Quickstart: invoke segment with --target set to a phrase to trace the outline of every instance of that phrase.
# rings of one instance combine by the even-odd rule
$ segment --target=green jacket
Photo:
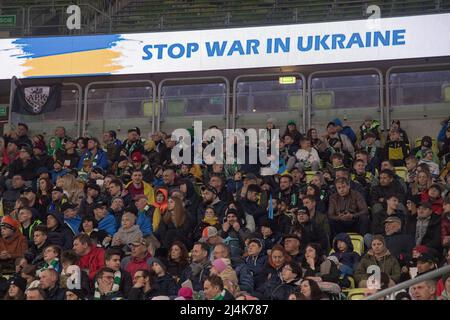
[[[356,269],[354,276],[355,282],[358,283],[363,280],[367,280],[369,276],[367,273],[367,268],[371,265],[378,265],[381,271],[387,274],[393,281],[397,283],[400,279],[401,269],[399,263],[396,258],[392,256],[388,250],[386,252],[380,259],[376,259],[373,253],[371,248],[362,258]]]

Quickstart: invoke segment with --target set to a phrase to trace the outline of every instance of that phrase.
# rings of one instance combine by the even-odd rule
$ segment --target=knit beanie
[[[229,259],[222,258],[218,258],[212,262],[213,267],[214,267],[219,271],[217,272],[221,273],[227,268],[229,264]],[[226,261],[227,259],[228,261]]]

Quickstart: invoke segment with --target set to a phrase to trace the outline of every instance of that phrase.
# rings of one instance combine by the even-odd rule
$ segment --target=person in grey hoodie
[[[125,212],[122,217],[121,226],[118,231],[114,235],[112,241],[112,247],[121,247],[125,253],[130,252],[128,245],[130,243],[138,242],[142,237],[142,233],[138,225],[136,225],[136,216],[129,212]]]

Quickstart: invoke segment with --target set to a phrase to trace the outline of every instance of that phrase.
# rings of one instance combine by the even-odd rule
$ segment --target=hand
[[[270,190],[270,186],[267,184],[263,184],[261,187],[262,190],[269,191]]]
[[[383,203],[384,202],[384,198],[380,198],[379,197],[378,202]]]
[[[312,280],[316,282],[321,282],[322,280],[322,278],[320,277],[306,277],[306,279],[308,279]]]
[[[143,288],[145,285],[144,279],[145,278],[141,277],[137,279],[136,282],[133,287],[139,289],[139,288]]]
[[[407,266],[403,266],[401,269],[401,273],[409,273],[409,270]]]
[[[314,258],[308,257],[307,256],[306,261],[310,267],[310,268],[314,270],[315,268],[315,263]]]
[[[346,212],[343,216],[343,220],[345,221],[349,221],[353,219],[353,214],[352,214],[348,212]]]
[[[230,229],[231,226],[230,225],[228,222],[224,222],[222,226],[223,231],[226,232]]]
[[[236,231],[239,231],[241,227],[239,223],[237,222],[236,221],[233,225],[233,229]]]

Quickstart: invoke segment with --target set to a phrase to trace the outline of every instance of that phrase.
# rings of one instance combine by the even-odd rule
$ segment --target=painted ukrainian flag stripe
[[[27,67],[27,70],[22,74],[26,77],[60,75],[88,75],[97,73],[98,74],[110,74],[116,71],[123,69],[123,67],[114,61],[121,57],[121,53],[108,49],[104,49],[102,50],[96,50],[63,54],[48,56],[44,56],[25,60],[22,66]]]
[[[59,37],[33,38],[20,38],[12,42],[23,51],[23,54],[17,55],[16,58],[31,58],[35,59],[50,56],[65,54],[105,49],[111,49],[116,46],[118,42],[124,40],[120,34],[115,34],[111,35],[81,36]]]

